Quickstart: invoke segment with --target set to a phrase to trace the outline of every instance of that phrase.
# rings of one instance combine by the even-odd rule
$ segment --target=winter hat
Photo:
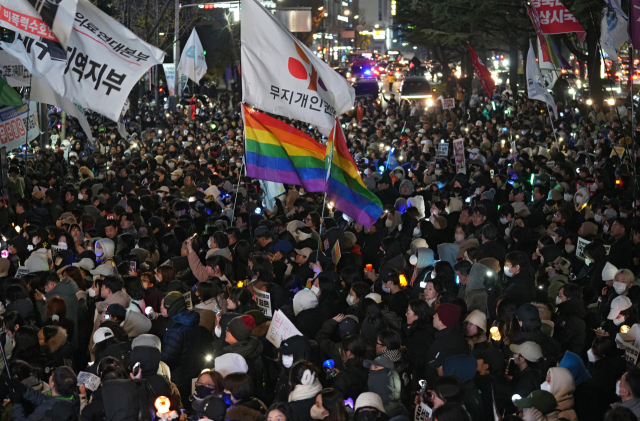
[[[164,307],[167,311],[168,316],[171,317],[187,309],[186,303],[182,293],[176,291],[172,291],[165,296],[164,301]]]
[[[492,201],[494,200],[495,192],[494,188],[489,190],[482,193],[482,197],[485,199]]]
[[[156,348],[161,351],[161,341],[156,335],[148,334],[143,334],[135,338],[134,338],[131,345],[132,349],[139,346],[147,346]]]
[[[471,312],[465,319],[465,322],[469,322],[483,330],[485,332],[487,332],[487,317],[485,313],[481,311],[476,309]]]
[[[476,357],[471,354],[465,355],[464,353],[459,355],[455,355],[450,357],[445,360],[442,366],[443,371],[443,375],[447,376],[450,375],[456,375],[464,383],[471,381],[476,376],[477,362]]]
[[[92,270],[90,270],[91,275],[95,275],[110,276],[115,274],[113,266],[109,264],[103,264]]]
[[[618,270],[614,265],[609,262],[607,262],[604,267],[602,273],[602,280],[605,281],[610,281],[615,279],[616,274]]]
[[[302,311],[308,309],[315,308],[318,304],[318,297],[315,293],[310,290],[305,289],[300,291],[294,296],[293,305],[294,313],[296,316]]]
[[[249,315],[249,316],[253,317],[256,326],[259,326],[266,322],[266,318],[264,314],[261,310],[256,309],[245,312],[245,315]]]
[[[240,355],[236,353],[228,353],[216,358],[214,364],[214,370],[221,374],[224,377],[232,373],[248,373],[248,366],[245,359]]]
[[[365,299],[369,298],[376,302],[378,304],[380,304],[382,302],[381,295],[377,293],[370,293],[365,296]]]
[[[610,208],[606,209],[603,214],[606,216],[607,220],[617,218],[617,213],[614,209]]]
[[[251,332],[255,329],[256,325],[255,321],[252,316],[247,315],[243,315],[234,318],[228,323],[227,329],[235,339],[239,342],[247,339],[251,336]]]
[[[461,308],[454,304],[448,303],[444,303],[437,307],[436,313],[443,324],[447,327],[454,326],[458,321],[461,314]]]
[[[355,412],[363,408],[372,408],[386,414],[381,397],[377,394],[373,392],[365,392],[360,394],[356,400],[355,407]]]
[[[543,415],[555,411],[557,404],[556,399],[552,393],[542,390],[534,390],[525,398],[513,401],[518,408],[523,409],[534,408],[540,411]]]

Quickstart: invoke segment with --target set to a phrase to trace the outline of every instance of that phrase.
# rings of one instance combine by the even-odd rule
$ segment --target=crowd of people
[[[362,421],[385,420],[490,421],[496,419],[535,421],[631,421],[640,418],[640,372],[628,350],[639,344],[640,201],[634,188],[636,157],[630,136],[637,123],[622,99],[611,107],[558,101],[560,119],[551,121],[544,106],[507,90],[490,98],[474,92],[450,110],[407,101],[364,99],[341,119],[346,140],[366,186],[380,199],[385,211],[371,227],[364,227],[325,201],[323,195],[291,185],[271,204],[257,179],[246,178],[240,92],[226,92],[210,97],[196,96],[173,112],[143,100],[139,116],[127,116],[125,138],[113,123],[96,114],[88,116],[95,141],[91,143],[73,119],[63,123],[53,109],[50,113],[51,145],[31,144],[9,154],[8,195],[0,202],[2,342],[5,358],[0,379],[4,420],[151,420],[171,409],[180,420],[253,421]],[[279,343],[267,338],[275,312],[287,318],[299,332]],[[322,143],[323,137],[306,123],[281,119]],[[452,140],[464,138],[464,161],[456,162]]]

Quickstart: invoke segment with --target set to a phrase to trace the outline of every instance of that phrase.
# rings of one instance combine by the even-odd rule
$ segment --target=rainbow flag
[[[246,166],[247,176],[262,180],[303,186],[306,191],[313,192],[325,191],[325,147],[302,132],[274,118],[243,105],[243,114],[245,129],[246,157]]]
[[[371,227],[379,218],[383,211],[383,205],[377,196],[366,188],[359,173],[356,165],[347,147],[340,124],[336,119],[335,124],[330,136],[326,151],[327,165],[329,171],[326,191],[328,202],[333,206],[366,227]],[[332,162],[329,168],[329,162],[332,156]]]
[[[339,244],[339,241],[336,241],[334,246],[332,250],[332,260],[334,264],[338,264],[339,261],[341,257],[341,252]]]

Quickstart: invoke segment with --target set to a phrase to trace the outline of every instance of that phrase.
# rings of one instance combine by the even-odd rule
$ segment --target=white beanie
[[[609,281],[614,279],[618,270],[616,267],[609,262],[607,262],[603,269],[602,274],[602,280],[605,281]]]
[[[465,322],[469,322],[483,330],[485,332],[487,332],[487,318],[486,314],[476,309],[471,312],[465,319]]]
[[[356,401],[354,410],[356,411],[362,408],[373,408],[381,412],[386,414],[382,401],[381,397],[377,393],[371,392],[364,392],[359,395]]]
[[[315,308],[318,304],[318,298],[316,294],[310,290],[305,289],[298,292],[294,297],[293,305],[294,313],[296,316],[302,311],[308,309]]]
[[[245,359],[240,355],[236,353],[227,353],[215,359],[214,366],[214,370],[220,373],[224,377],[232,373],[248,373],[248,366]]]

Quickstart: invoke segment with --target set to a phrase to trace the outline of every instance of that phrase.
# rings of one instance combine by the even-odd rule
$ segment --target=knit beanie
[[[168,316],[171,317],[187,309],[186,303],[182,294],[178,291],[174,291],[167,294],[164,299],[164,306],[167,311]]]
[[[441,322],[447,327],[454,326],[458,321],[461,314],[461,309],[459,306],[449,303],[444,303],[437,307],[436,312]]]
[[[234,338],[238,341],[242,341],[248,339],[251,335],[256,326],[255,322],[252,316],[248,315],[243,315],[233,318],[229,323],[227,327],[228,330]]]

